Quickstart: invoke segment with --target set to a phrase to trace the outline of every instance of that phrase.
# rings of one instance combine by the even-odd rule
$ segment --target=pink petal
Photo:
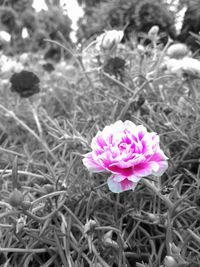
[[[133,174],[133,169],[132,167],[128,168],[120,168],[116,166],[108,166],[107,170],[113,172],[113,173],[117,173],[123,176],[129,176]]]
[[[126,177],[120,174],[113,174],[112,177],[113,181],[118,183],[124,181],[122,180],[126,179]]]
[[[137,182],[142,179],[140,178],[142,177],[137,177],[133,175],[129,176],[127,176],[127,177],[120,174],[113,174],[112,177],[113,181],[116,182],[120,183],[127,179],[132,182]]]
[[[93,159],[92,152],[86,154],[84,159],[82,160],[84,165],[88,168],[89,171],[94,172],[101,172],[105,170],[101,165],[100,165]]]
[[[152,174],[158,177],[160,176],[165,172],[168,167],[168,162],[166,161],[161,161],[163,162],[159,162],[159,167],[157,171],[153,171]]]
[[[135,166],[133,170],[133,173],[135,176],[144,177],[149,175],[152,174],[152,167],[151,163],[147,162],[142,162],[144,163],[141,163]]]
[[[129,160],[128,157],[125,159],[120,159],[122,160],[116,163],[110,164],[110,167],[115,166],[123,169],[124,168],[129,168],[135,166],[133,165],[137,165],[145,161],[145,159],[144,155],[140,154],[134,154],[136,155],[132,155]]]
[[[159,161],[164,161],[168,159],[165,154],[164,154],[162,150],[159,150],[151,156],[150,161],[161,162]]]
[[[111,175],[108,179],[107,181],[109,189],[113,192],[115,193],[119,193],[127,190],[132,190],[130,189],[134,190],[137,184],[136,182],[132,182],[130,181],[126,178],[122,181],[121,182],[117,182],[113,179],[115,175]]]
[[[139,125],[137,126],[138,136],[139,140],[142,140],[145,135],[147,134],[147,130],[143,125]]]
[[[136,183],[140,181],[141,179],[141,177],[133,175],[131,175],[127,177],[128,180],[133,182],[137,182]]]
[[[167,158],[161,149],[160,151],[156,152],[150,159],[150,163],[152,164],[153,168],[152,167],[153,171],[152,174],[154,174],[156,176],[160,176],[165,172],[168,167],[168,166]]]
[[[107,145],[103,137],[102,138],[102,133],[100,132],[99,131],[95,138],[92,139],[92,142],[91,147],[94,151],[95,150],[98,148],[103,149],[103,147]]]

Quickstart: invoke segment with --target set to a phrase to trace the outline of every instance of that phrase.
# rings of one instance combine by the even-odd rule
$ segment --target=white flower
[[[182,59],[182,69],[184,73],[190,76],[197,77],[195,78],[199,77],[200,79],[200,61],[194,58],[193,58],[186,57]]]
[[[18,62],[14,61],[10,59],[8,60],[2,65],[1,70],[2,73],[13,72],[18,72],[22,71],[24,67],[23,66],[20,62]]]
[[[30,62],[30,57],[31,55],[27,53],[23,53],[19,55],[19,60],[22,64],[26,64],[26,63]]]
[[[4,31],[0,31],[0,40],[4,41],[8,43],[11,41],[11,36],[8,32]]]
[[[194,58],[186,57],[183,58],[178,60],[173,58],[167,60],[162,64],[161,68],[165,70],[166,70],[166,72],[170,74],[174,74],[180,77],[185,75],[189,76],[193,78],[200,78],[200,61]]]
[[[178,59],[170,58],[172,59],[168,59],[161,65],[161,69],[165,71],[166,73],[170,74],[174,74],[180,77],[182,76],[181,64],[181,60],[176,60]]]
[[[159,30],[159,26],[155,25],[153,26],[152,26],[148,32],[148,35],[152,40],[156,40],[158,36]]]
[[[171,58],[180,59],[188,55],[189,54],[189,50],[186,44],[180,43],[175,43],[177,44],[172,44],[167,50],[167,55]]]
[[[121,41],[124,35],[123,31],[117,30],[111,30],[104,33],[97,37],[96,42],[97,40],[96,49],[98,50],[102,50],[100,49],[106,50],[110,50],[117,46]]]
[[[21,38],[22,37],[24,39],[31,37],[30,36],[28,32],[28,30],[25,26],[22,30]]]

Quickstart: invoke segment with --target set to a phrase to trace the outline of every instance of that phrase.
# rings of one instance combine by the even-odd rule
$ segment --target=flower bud
[[[150,222],[157,223],[161,220],[160,219],[158,215],[153,213],[145,213],[146,217]]]
[[[140,54],[144,54],[145,53],[145,49],[143,45],[139,44],[137,45],[137,49]]]
[[[164,267],[177,267],[178,265],[178,264],[174,257],[170,256],[166,256],[164,260]]]
[[[176,254],[180,255],[181,249],[174,244],[176,243],[170,243],[170,245],[169,243],[172,254]]]
[[[100,35],[97,39],[97,43],[96,47],[99,51],[101,49],[106,50],[110,50],[112,49],[120,43],[122,39],[124,34],[123,31],[113,30],[109,31],[108,31]]]
[[[84,227],[84,233],[87,234],[89,232],[93,231],[96,226],[97,226],[97,222],[95,220],[91,220],[90,218],[89,222],[88,220]]]
[[[159,29],[160,28],[156,25],[152,26],[148,32],[148,36],[153,40],[156,40],[158,35]]]
[[[29,201],[23,201],[21,205],[24,210],[28,210],[31,206],[31,202]]]
[[[16,225],[16,233],[19,233],[22,229],[23,231],[23,229],[26,224],[26,217],[22,216],[17,220]]]
[[[14,207],[16,208],[20,206],[21,206],[21,205],[23,201],[23,195],[16,187],[13,192],[10,193],[9,198],[9,204]]]
[[[171,58],[180,59],[188,55],[189,51],[188,47],[186,47],[188,46],[182,43],[175,43],[177,44],[172,44],[167,50],[167,55]]]
[[[46,194],[52,193],[54,190],[54,186],[50,184],[47,184],[43,186],[44,190]]]
[[[112,247],[116,249],[120,248],[119,247],[119,245],[112,239],[113,231],[111,230],[107,232],[103,237],[103,242],[106,247]]]

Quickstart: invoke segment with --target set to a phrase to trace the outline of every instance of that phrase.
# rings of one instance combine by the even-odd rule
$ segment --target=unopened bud
[[[158,35],[159,29],[160,28],[156,25],[155,25],[151,27],[148,33],[148,35],[152,40],[156,40]]]
[[[160,220],[159,216],[153,213],[145,213],[145,214],[150,221],[156,223],[158,223]]]
[[[17,221],[16,224],[16,233],[19,233],[22,229],[23,231],[23,229],[26,224],[26,217],[21,216]]]
[[[23,201],[21,205],[24,210],[28,210],[31,206],[31,202],[29,201]]]
[[[156,214],[147,212],[143,212],[144,214],[144,219],[145,219],[153,223],[159,223],[160,221],[160,216]]]
[[[169,246],[170,244],[171,253],[174,254],[180,255],[181,249],[174,244],[175,243],[170,243]]]
[[[97,222],[94,220],[91,220],[87,221],[87,222],[84,227],[84,233],[86,234],[94,230],[94,228],[97,226]]]
[[[189,51],[188,47],[186,47],[188,46],[182,43],[175,43],[177,44],[172,44],[167,50],[167,55],[171,58],[180,59],[188,55]]]
[[[97,43],[96,47],[99,51],[99,49],[107,50],[111,50],[118,45],[121,41],[124,35],[123,31],[114,30],[110,30],[102,34],[98,37],[97,38]]]
[[[9,198],[9,204],[14,207],[16,208],[20,206],[21,206],[21,205],[23,201],[23,195],[16,187],[13,192],[10,193]]]
[[[145,53],[145,49],[143,45],[139,44],[137,45],[137,49],[140,54],[144,54]]]
[[[112,239],[113,231],[111,230],[107,232],[103,237],[103,242],[106,247],[112,247],[116,249],[120,248],[119,247],[119,245]]]
[[[164,260],[164,267],[177,267],[177,263],[178,264],[175,258],[171,256],[166,256]]]
[[[52,193],[54,190],[54,186],[50,184],[47,184],[43,186],[44,189],[46,194]]]

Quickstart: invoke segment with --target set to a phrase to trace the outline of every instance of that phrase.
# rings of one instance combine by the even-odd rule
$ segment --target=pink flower
[[[167,158],[159,146],[159,136],[154,132],[148,132],[144,126],[140,125],[136,125],[132,122],[127,120],[126,122],[117,121],[113,124],[107,126],[94,137],[91,145],[92,151],[84,155],[83,164],[92,172],[98,172],[107,171],[111,173],[111,175],[108,179],[108,186],[111,191],[117,193],[130,189],[134,189],[141,178],[150,175],[160,176],[164,173],[168,166]]]

